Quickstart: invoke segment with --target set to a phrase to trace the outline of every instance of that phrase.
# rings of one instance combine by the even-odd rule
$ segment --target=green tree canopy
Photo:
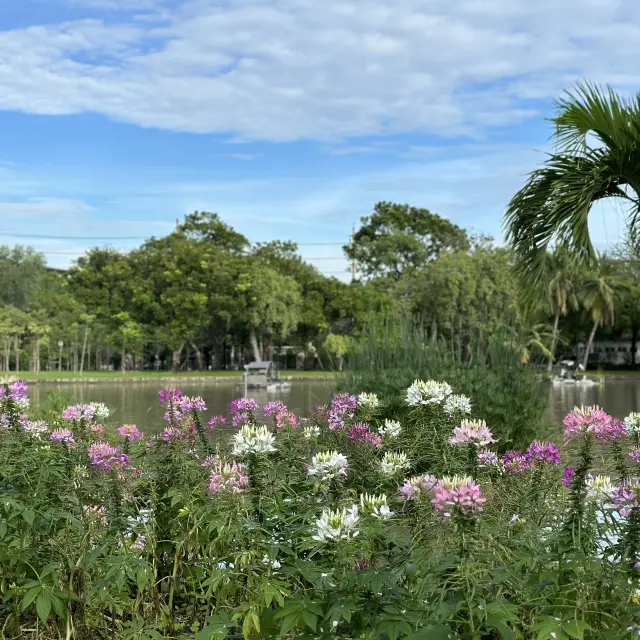
[[[399,278],[402,273],[420,268],[444,251],[459,251],[468,249],[469,242],[466,232],[448,220],[426,209],[388,202],[380,202],[375,205],[373,215],[362,218],[360,229],[356,231],[350,244],[344,247],[346,255],[357,263],[358,269],[366,276]]]

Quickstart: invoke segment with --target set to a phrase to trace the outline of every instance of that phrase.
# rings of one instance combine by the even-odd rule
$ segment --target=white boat
[[[282,380],[276,365],[270,361],[265,361],[261,362],[254,362],[245,366],[246,371],[243,375],[243,385],[245,389],[265,389],[269,392],[274,392],[291,388],[291,382],[287,380]]]

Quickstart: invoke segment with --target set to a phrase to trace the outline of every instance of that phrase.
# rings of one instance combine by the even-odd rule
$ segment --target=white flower
[[[110,409],[103,403],[97,402],[93,402],[88,404],[94,409],[94,414],[96,418],[100,420],[104,420],[108,418],[110,414]]]
[[[255,454],[270,453],[277,450],[274,445],[275,441],[275,436],[268,430],[266,426],[260,426],[244,425],[240,431],[233,436],[234,441],[232,453],[234,455],[240,456],[253,453]]]
[[[43,421],[32,421],[28,420],[22,423],[22,429],[31,437],[39,440],[44,433],[45,435],[48,431],[48,425]]]
[[[472,405],[471,401],[467,396],[461,395],[451,395],[446,398],[443,409],[447,414],[451,415],[455,413],[459,413],[467,415],[471,412]]]
[[[263,558],[263,564],[267,565],[271,564],[272,568],[277,569],[281,568],[281,564],[277,559],[271,560],[267,554]]]
[[[24,397],[19,399],[15,401],[15,404],[21,413],[25,413],[28,409],[30,405],[30,402],[28,398]]]
[[[401,433],[402,429],[401,423],[397,421],[386,419],[384,426],[380,426],[378,430],[380,436],[384,437],[395,438]]]
[[[348,461],[346,456],[335,451],[323,451],[313,456],[312,461],[307,470],[308,476],[316,476],[322,481],[326,481],[333,478],[346,477],[348,472]]]
[[[640,433],[640,413],[636,413],[632,412],[624,419],[624,423],[626,431],[630,435]]]
[[[448,383],[431,380],[427,381],[416,380],[407,390],[406,395],[406,401],[409,406],[414,406],[434,404],[442,404],[452,393],[452,388]]]
[[[350,509],[334,510],[324,510],[321,516],[316,522],[316,534],[312,536],[313,540],[324,542],[335,540],[343,540],[357,537],[359,531],[356,526],[359,520],[358,509],[358,505],[354,504]]]
[[[379,519],[390,519],[394,514],[389,508],[387,502],[387,497],[385,494],[373,495],[366,493],[360,496],[361,508],[363,512],[367,512]]]
[[[357,405],[364,408],[373,410],[378,408],[380,404],[379,398],[376,394],[370,393],[360,393],[357,398]]]
[[[303,434],[306,439],[314,439],[320,436],[321,432],[320,427],[316,425],[311,426],[305,426],[303,429]]]
[[[586,480],[588,497],[601,504],[604,506],[612,501],[614,491],[616,490],[616,486],[612,482],[610,476],[599,475],[595,476],[589,476]]]
[[[383,459],[380,464],[382,473],[386,475],[393,475],[405,469],[409,466],[409,462],[405,453],[399,452],[388,452],[384,454]]]

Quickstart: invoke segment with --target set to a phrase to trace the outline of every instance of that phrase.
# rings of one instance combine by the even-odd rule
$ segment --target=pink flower
[[[369,425],[365,423],[358,423],[353,425],[349,431],[349,439],[357,443],[368,444],[378,448],[382,447],[382,440],[379,434],[376,433],[371,430]]]
[[[499,462],[497,454],[495,452],[487,450],[483,450],[478,452],[476,460],[479,467],[493,467],[498,466]]]
[[[436,511],[447,517],[451,517],[457,512],[467,516],[472,515],[477,515],[483,511],[482,505],[486,502],[486,498],[482,494],[480,487],[470,478],[463,478],[455,477],[451,479],[445,478],[437,483],[434,488],[434,496],[432,503]]]
[[[99,424],[96,424],[91,426],[91,430],[93,433],[97,433],[102,434],[106,431],[103,425]]]
[[[212,416],[208,423],[209,429],[210,432],[214,432],[218,424],[222,426],[226,424],[226,419],[223,415]]]
[[[177,400],[183,397],[182,392],[176,388],[170,388],[172,387],[162,390],[158,393],[160,401],[163,404]]]
[[[86,420],[92,420],[95,415],[95,407],[87,404],[80,404],[78,405],[70,406],[63,411],[63,420],[67,421]]]
[[[626,432],[623,424],[615,420],[598,406],[594,406],[575,408],[563,419],[564,429],[564,436],[567,439],[584,434],[593,434],[598,440],[607,441],[618,439],[624,436]]]
[[[138,429],[136,425],[122,425],[118,430],[119,435],[125,439],[131,442],[137,441],[143,437],[142,433]]]
[[[141,474],[141,470],[138,468],[133,468],[131,474],[132,472],[132,476],[136,478],[140,476]]]
[[[255,399],[247,398],[240,398],[232,401],[230,411],[232,415],[240,413],[249,412],[255,412],[258,408],[258,404]]]
[[[406,480],[399,490],[399,498],[406,501],[413,501],[422,498],[431,498],[433,495],[433,491],[439,480],[433,475],[426,474],[426,475],[415,476]]]
[[[176,400],[176,405],[179,411],[184,415],[193,412],[201,412],[206,410],[206,405],[204,399],[198,396],[194,397],[182,396]]]
[[[634,447],[630,453],[629,451],[629,457],[635,462],[640,462],[640,448],[636,447]]]
[[[280,410],[275,416],[276,428],[291,428],[295,429],[298,425],[297,418],[294,413],[285,408]]]
[[[249,486],[249,482],[245,465],[235,462],[230,464],[219,461],[212,469],[209,480],[208,491],[210,494],[233,493],[240,493]]]
[[[496,442],[490,430],[484,421],[463,421],[460,426],[454,428],[453,433],[449,440],[450,444],[457,445],[473,444],[477,446],[484,446]]]

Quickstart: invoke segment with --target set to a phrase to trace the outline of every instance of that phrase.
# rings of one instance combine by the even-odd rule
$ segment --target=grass
[[[46,371],[37,373],[31,372],[0,372],[0,376],[20,378],[25,381],[84,380],[102,380],[106,381],[171,379],[208,378],[214,379],[233,378],[238,378],[242,375],[242,371],[221,370],[223,371],[182,371],[178,372],[164,371],[136,371],[123,373],[119,371],[87,371],[83,373],[66,371]],[[330,371],[306,371],[289,370],[281,372],[282,377],[309,378],[320,378],[333,377],[334,373]]]

